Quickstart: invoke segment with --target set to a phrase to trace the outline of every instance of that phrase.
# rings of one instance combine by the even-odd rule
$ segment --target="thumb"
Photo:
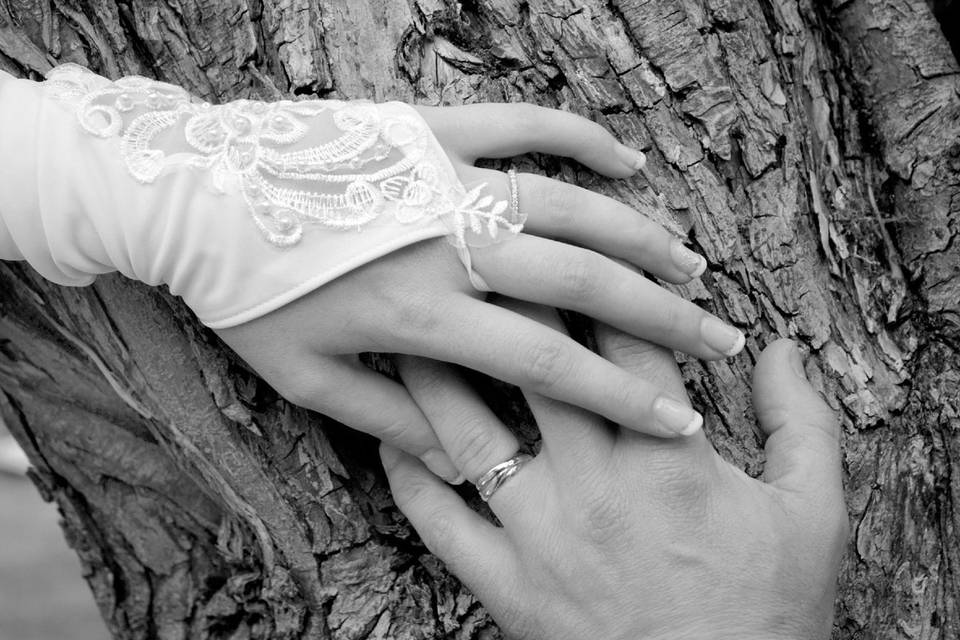
[[[839,426],[835,414],[806,379],[800,354],[794,342],[782,339],[768,346],[761,354],[753,373],[753,399],[755,411],[761,428],[767,436],[765,478],[768,483],[780,489],[829,499],[842,501],[842,480],[839,441]]]

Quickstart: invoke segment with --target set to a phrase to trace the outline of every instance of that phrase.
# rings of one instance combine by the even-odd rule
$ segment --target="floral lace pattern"
[[[142,184],[153,183],[163,172],[185,166],[209,171],[213,187],[222,192],[235,188],[245,199],[256,225],[270,243],[283,248],[299,243],[308,222],[336,229],[359,228],[385,214],[403,225],[438,219],[447,226],[452,242],[459,248],[492,242],[502,232],[518,234],[524,222],[503,202],[484,194],[485,184],[466,192],[426,124],[413,109],[401,103],[374,104],[368,102],[327,100],[262,102],[241,99],[221,106],[199,101],[179,87],[135,75],[112,82],[72,63],[51,70],[46,83],[56,99],[73,107],[81,127],[98,138],[119,138],[120,154],[130,174]]]

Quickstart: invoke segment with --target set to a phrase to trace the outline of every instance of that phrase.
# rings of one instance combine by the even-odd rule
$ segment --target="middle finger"
[[[626,372],[565,335],[528,318],[491,304],[465,296],[453,298],[435,308],[428,323],[395,323],[389,351],[417,355],[459,364],[516,385],[525,391],[532,391],[600,414],[622,425],[659,437],[674,437],[695,432],[702,423],[702,416],[661,392],[657,386]]]
[[[399,372],[412,397],[427,418],[445,450],[463,476],[473,484],[494,467],[508,460],[519,452],[519,442],[506,426],[494,415],[475,391],[469,387],[454,368],[446,364],[423,358],[404,356],[397,358]],[[538,470],[541,463],[533,461],[523,466],[523,478],[512,478],[507,482],[513,485],[500,487],[489,500],[489,506],[505,526],[523,521],[538,511],[538,505],[530,502],[539,492],[533,490],[541,480]],[[524,484],[524,489],[520,490],[519,484]]]
[[[521,234],[507,242],[472,250],[474,268],[494,291],[517,299],[580,312],[607,323],[633,335],[700,358],[713,360],[735,355],[744,347],[745,339],[741,332],[695,305],[666,290],[633,271],[595,252],[531,235]]]

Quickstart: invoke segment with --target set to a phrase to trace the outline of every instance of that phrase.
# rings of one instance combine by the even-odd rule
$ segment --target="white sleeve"
[[[221,106],[200,102],[178,87],[137,76],[111,81],[70,63],[54,69],[43,83],[15,79],[0,71],[0,259],[26,260],[47,279],[66,285],[88,285],[98,274],[115,271],[149,284],[168,284],[210,328],[225,328],[259,317],[370,261],[417,241],[447,235],[469,263],[467,245],[483,244],[520,231],[522,220],[506,203],[483,194],[483,184],[467,192],[431,131],[414,109],[401,103],[322,101],[236,101]]]
[[[23,260],[23,258],[14,242],[12,237],[4,222],[2,211],[4,207],[0,203],[0,259],[15,260]]]

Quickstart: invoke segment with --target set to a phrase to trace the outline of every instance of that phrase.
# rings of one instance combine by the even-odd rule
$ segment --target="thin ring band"
[[[491,497],[505,482],[519,471],[523,465],[532,460],[532,457],[526,454],[518,454],[495,466],[485,473],[475,484],[480,496],[486,503]]]
[[[507,173],[509,181],[510,193],[510,207],[513,222],[521,219],[519,200],[519,191],[518,176],[516,171],[514,168],[510,168]]]

